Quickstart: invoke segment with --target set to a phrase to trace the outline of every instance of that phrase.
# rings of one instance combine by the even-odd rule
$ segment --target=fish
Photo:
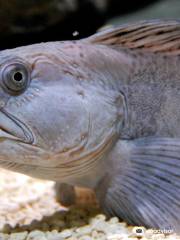
[[[150,20],[126,24],[97,33],[89,37],[75,41],[51,42],[36,44],[0,51],[0,167],[25,174],[33,177],[55,181],[61,186],[61,192],[68,196],[68,203],[74,202],[74,187],[79,187],[91,189],[95,192],[100,208],[109,216],[116,216],[132,225],[161,229],[171,229],[176,232],[180,232],[180,20]]]

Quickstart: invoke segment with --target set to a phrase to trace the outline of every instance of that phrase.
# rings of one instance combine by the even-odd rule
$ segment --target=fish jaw
[[[85,152],[83,148],[78,148],[56,154],[50,151],[48,151],[37,146],[21,142],[12,137],[13,138],[4,138],[4,141],[0,142],[0,166],[6,169],[28,175],[32,177],[59,182],[64,182],[69,184],[78,186],[83,187],[94,188],[102,177],[104,176],[106,168],[106,163],[104,160],[105,156],[108,154],[112,147],[116,143],[117,136],[114,131],[110,131],[106,139],[101,143],[93,149],[91,151],[85,150]]]
[[[34,137],[30,129],[22,122],[17,118],[16,118],[9,113],[4,110],[1,110],[0,113],[0,141],[2,141],[4,139],[10,139],[28,143],[31,144],[34,142]]]

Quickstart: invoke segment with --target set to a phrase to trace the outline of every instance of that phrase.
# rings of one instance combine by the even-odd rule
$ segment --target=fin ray
[[[94,44],[102,44],[119,48],[137,49],[141,50],[155,53],[156,52],[167,54],[180,55],[180,21],[176,20],[152,20],[150,21],[141,21],[136,23],[128,24],[121,25],[120,27],[114,28],[96,34],[82,41],[87,41]]]
[[[180,156],[180,139],[147,137],[135,140],[127,141],[120,140],[115,147],[114,152],[109,156],[112,166],[111,170],[107,176],[108,184],[103,184],[103,191],[101,184],[97,187],[96,191],[102,207],[107,213],[119,216],[131,224],[142,225],[149,227],[162,229],[173,228],[174,231],[180,232]]]

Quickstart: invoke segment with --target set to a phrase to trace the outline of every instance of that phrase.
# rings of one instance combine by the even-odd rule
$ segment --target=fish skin
[[[180,24],[178,20],[166,21],[160,21],[156,20],[121,26],[78,41],[43,43],[7,50],[0,52],[0,97],[1,101],[0,122],[0,166],[35,177],[52,180],[64,184],[94,189],[102,209],[109,215],[116,215],[131,224],[142,225],[155,228],[172,228],[175,232],[180,232],[180,130],[179,126],[180,118],[180,80],[180,51]],[[28,70],[25,80],[30,76],[28,87],[21,92],[12,92],[4,85],[4,81],[12,83],[12,76],[5,73],[11,63],[13,67],[18,65]],[[9,124],[3,124],[3,119],[9,117]],[[69,194],[74,196],[71,186]],[[24,130],[24,137],[20,129]],[[7,128],[11,123],[11,128]]]
[[[84,57],[84,65],[79,53],[80,49],[85,54],[87,49],[86,45],[80,42],[74,43],[69,42],[65,43],[47,43],[24,47],[11,50],[5,50],[0,53],[0,59],[2,59],[2,66],[11,59],[20,59],[32,69],[31,76],[32,79],[29,87],[23,94],[13,97],[6,93],[1,89],[2,94],[0,93],[2,101],[6,106],[4,109],[23,122],[28,128],[34,137],[33,145],[18,141],[18,145],[13,142],[13,150],[9,140],[1,142],[1,155],[2,157],[1,166],[9,168],[31,175],[41,178],[51,179],[57,181],[66,181],[72,183],[83,184],[81,179],[85,173],[87,178],[83,182],[84,185],[94,185],[97,179],[92,177],[92,169],[96,168],[97,163],[93,157],[100,158],[102,153],[110,148],[117,136],[116,123],[119,124],[118,115],[116,108],[113,103],[114,99],[119,98],[119,94],[110,91],[99,84],[99,87],[94,87],[94,80],[99,74],[93,71],[87,72],[87,68],[89,63],[88,59]],[[98,48],[89,46],[89,51],[91,51],[91,56],[96,53]],[[104,113],[98,114],[100,108],[106,108],[106,117],[104,120]],[[96,127],[103,125],[105,126],[96,133]],[[93,106],[96,100],[97,110]],[[87,109],[87,105],[91,112],[91,117]],[[78,119],[80,114],[85,118]],[[105,80],[103,73],[101,81]],[[51,107],[47,108],[50,100]],[[100,174],[93,171],[95,176]],[[91,139],[87,133],[92,134]],[[16,160],[11,164],[12,158]],[[72,164],[75,159],[77,164]],[[67,130],[64,135],[64,132],[67,126]],[[59,133],[56,132],[59,128]],[[51,84],[51,91],[49,86]]]

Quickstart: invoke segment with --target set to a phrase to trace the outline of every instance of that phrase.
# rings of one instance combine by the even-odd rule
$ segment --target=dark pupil
[[[18,82],[22,81],[23,77],[23,74],[21,72],[18,72],[14,73],[13,77],[15,81],[19,81]]]

